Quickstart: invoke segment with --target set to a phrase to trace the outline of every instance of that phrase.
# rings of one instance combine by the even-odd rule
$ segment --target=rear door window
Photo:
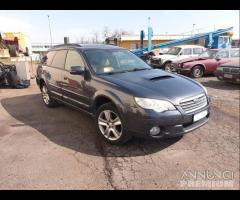
[[[231,57],[239,57],[239,50],[240,52],[239,48],[238,50],[231,50],[230,53]]]
[[[60,51],[56,51],[56,53],[51,64],[52,67],[56,67],[59,68],[64,69],[65,62],[67,51],[68,50],[58,50]]]
[[[193,48],[193,54],[197,54],[198,55],[202,53],[203,51],[203,49],[201,48]]]
[[[191,55],[192,53],[192,49],[190,48],[185,48],[187,49],[183,49],[183,55]]]
[[[83,59],[79,53],[73,50],[69,50],[67,55],[65,67],[66,70],[71,70],[69,69],[73,66],[80,66],[80,67],[84,68],[85,65]]]
[[[218,53],[218,57],[223,58],[228,58],[229,56],[229,51],[221,51]]]
[[[51,66],[52,61],[54,56],[56,52],[54,51],[50,51],[52,52],[48,52],[46,56],[44,56],[42,62],[47,65],[50,66]]]

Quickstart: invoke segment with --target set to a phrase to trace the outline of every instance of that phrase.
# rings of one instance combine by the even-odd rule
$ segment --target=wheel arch
[[[205,72],[206,68],[204,64],[195,64],[191,69],[192,71],[194,67],[198,66],[202,67],[204,72]]]
[[[106,103],[111,102],[118,110],[118,111],[122,112],[124,109],[124,108],[123,104],[121,100],[118,96],[113,93],[109,91],[99,91],[96,93],[95,94],[93,98],[92,107],[94,114],[100,106]]]
[[[39,81],[39,86],[40,90],[42,90],[42,86],[45,84],[46,84],[44,79],[42,77]]]
[[[171,60],[167,60],[163,62],[163,65],[167,64],[165,63],[170,63],[174,61]]]

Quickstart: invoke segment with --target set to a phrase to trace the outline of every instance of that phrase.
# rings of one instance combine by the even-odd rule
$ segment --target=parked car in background
[[[204,47],[196,45],[179,45],[181,46],[176,46],[171,48],[165,53],[161,55],[152,56],[151,61],[151,66],[155,68],[161,68],[167,70],[165,71],[170,71],[172,62],[180,60],[185,58],[196,57],[200,55],[205,49]]]
[[[219,80],[224,81],[235,83],[236,83],[240,84],[240,64],[239,59],[240,59],[239,57],[230,62],[228,62],[217,67],[217,69],[214,74]]]
[[[46,57],[38,68],[36,81],[40,88],[44,104],[48,107],[55,107],[59,101],[75,108],[84,111],[93,116],[95,120],[94,124],[100,136],[108,142],[112,144],[121,144],[129,140],[132,136],[153,138],[178,137],[199,127],[207,123],[209,116],[209,98],[206,89],[198,82],[186,77],[170,73],[157,69],[153,69],[133,53],[125,49],[109,45],[83,45],[71,44],[56,46],[48,52]]]
[[[230,49],[209,49],[201,54],[199,57],[185,59],[179,60],[177,61],[172,63],[172,69],[173,69],[179,73],[189,75],[194,78],[198,78],[203,76],[205,74],[213,74],[219,65],[223,64],[232,60],[235,58],[239,57],[239,48],[232,48]]]

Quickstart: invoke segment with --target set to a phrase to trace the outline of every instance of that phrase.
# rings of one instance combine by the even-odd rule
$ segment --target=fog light
[[[150,134],[153,136],[158,135],[160,132],[160,128],[158,127],[152,127],[150,130]]]

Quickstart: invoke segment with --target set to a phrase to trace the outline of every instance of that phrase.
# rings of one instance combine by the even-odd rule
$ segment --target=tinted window
[[[75,66],[85,67],[84,66],[84,62],[82,58],[78,52],[71,50],[69,50],[67,55],[65,67],[66,70],[70,70],[70,67]]]
[[[191,55],[191,48],[186,48],[188,49],[183,49],[183,55]]]
[[[203,50],[202,48],[193,48],[193,54],[200,54],[204,51]]]
[[[49,66],[51,65],[53,58],[56,52],[52,51],[48,53],[47,54],[47,55],[43,57],[42,63],[43,61],[44,63],[45,64]]]
[[[237,50],[231,50],[230,53],[231,57],[239,57],[239,49]]]
[[[51,66],[60,68],[64,68],[66,55],[67,51],[68,50],[59,50],[61,51],[56,51],[56,55],[55,55],[53,60]]]
[[[218,57],[221,58],[228,58],[229,56],[229,51],[222,51],[218,53]]]

